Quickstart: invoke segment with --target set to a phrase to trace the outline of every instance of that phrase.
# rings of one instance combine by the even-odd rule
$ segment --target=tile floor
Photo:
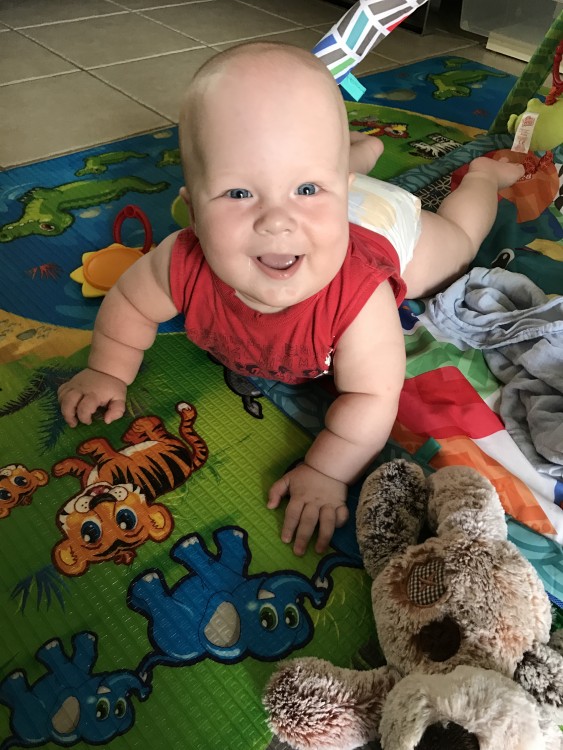
[[[212,54],[239,41],[254,38],[269,38],[289,42],[310,49],[346,10],[323,0],[0,0],[0,170],[175,124],[180,94],[196,69]],[[421,36],[401,28],[394,31],[355,70],[356,75],[383,70],[435,55],[453,52],[518,75],[524,64],[510,58],[484,50],[483,40],[443,24],[438,13],[431,21],[430,33]]]

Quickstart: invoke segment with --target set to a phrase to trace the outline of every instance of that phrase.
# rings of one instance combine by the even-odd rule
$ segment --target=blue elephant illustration
[[[153,569],[144,572],[130,583],[127,604],[149,620],[148,635],[154,650],[143,659],[138,670],[145,678],[156,665],[180,666],[193,664],[207,657],[223,663],[234,663],[248,656],[268,661],[283,657],[308,642],[313,635],[313,624],[302,600],[306,596],[317,610],[325,604],[329,587],[326,580],[318,580],[315,586],[303,574],[293,571],[247,575],[250,558],[246,532],[238,527],[227,526],[215,531],[213,535],[218,554],[210,553],[200,535],[195,533],[183,537],[172,548],[170,556],[191,571],[169,589],[160,571]]]
[[[31,686],[22,670],[12,672],[0,684],[0,702],[12,710],[10,724],[12,735],[0,745],[3,750],[16,746],[34,747],[51,742],[67,747],[83,740],[94,745],[106,743],[128,731],[134,722],[134,710],[129,696],[134,692],[140,700],[146,700],[151,690],[133,671],[121,670],[113,672],[91,673],[97,658],[97,642],[94,633],[80,632],[73,637],[73,653],[71,658],[67,657],[59,639],[54,639],[42,646],[36,653],[36,659],[47,668],[47,672]]]

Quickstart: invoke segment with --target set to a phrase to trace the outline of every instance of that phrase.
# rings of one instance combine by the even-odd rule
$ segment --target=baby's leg
[[[379,138],[357,131],[350,131],[350,165],[349,170],[351,173],[368,174],[373,168],[384,149],[383,143]]]
[[[474,258],[493,224],[497,213],[498,191],[515,183],[525,173],[522,165],[498,161],[485,157],[479,157],[473,161],[458,188],[444,200],[436,214],[425,211],[421,213],[422,229],[421,236],[415,247],[413,257],[405,269],[403,277],[407,285],[407,294],[410,298],[429,295],[445,287],[465,272],[469,264]]]

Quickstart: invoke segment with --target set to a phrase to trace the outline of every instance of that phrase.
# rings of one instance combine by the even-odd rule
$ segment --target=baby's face
[[[348,245],[347,211],[349,142],[338,101],[317,74],[306,72],[299,81],[278,77],[272,84],[271,75],[254,69],[241,77],[224,75],[222,82],[206,98],[199,130],[199,144],[202,162],[190,184],[195,229],[207,260],[214,272],[250,307],[261,312],[273,312],[295,304],[315,294],[332,280],[342,265]]]

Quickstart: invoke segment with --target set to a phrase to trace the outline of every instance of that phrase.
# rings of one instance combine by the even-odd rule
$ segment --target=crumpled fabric
[[[427,309],[428,318],[461,349],[471,348],[480,349],[491,371],[501,382],[500,415],[508,432],[533,466],[539,471],[555,478],[563,477],[563,297],[549,297],[526,276],[499,268],[490,269],[477,267],[430,300]]]

